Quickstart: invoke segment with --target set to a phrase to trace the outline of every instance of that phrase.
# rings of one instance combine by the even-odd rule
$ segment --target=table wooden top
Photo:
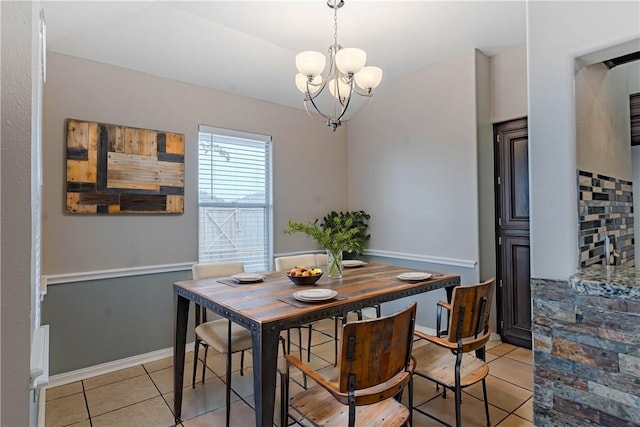
[[[373,303],[379,303],[436,289],[460,285],[460,278],[456,275],[433,273],[432,278],[423,281],[411,282],[399,280],[396,275],[404,272],[415,271],[409,268],[373,263],[356,268],[344,268],[342,279],[329,279],[326,274],[313,286],[302,286],[293,284],[283,272],[269,273],[263,282],[231,285],[220,282],[223,280],[229,283],[229,277],[182,281],[174,283],[174,292],[226,317],[250,327],[255,325],[278,324],[281,329],[301,322],[329,317],[344,311],[367,307]],[[292,294],[296,291],[315,287],[333,289],[339,293],[333,300],[314,303],[300,303],[291,299]]]

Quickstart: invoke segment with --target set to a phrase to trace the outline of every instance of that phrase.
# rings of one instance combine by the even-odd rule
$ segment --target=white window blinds
[[[199,192],[198,199],[199,209],[198,256],[199,262],[223,262],[242,261],[246,271],[269,271],[272,257],[271,137],[233,131],[205,126],[199,126]]]

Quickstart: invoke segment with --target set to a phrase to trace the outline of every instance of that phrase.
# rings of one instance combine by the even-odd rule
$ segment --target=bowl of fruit
[[[313,285],[319,280],[323,273],[321,269],[317,268],[309,268],[305,266],[298,266],[288,271],[286,275],[292,282],[298,285]]]

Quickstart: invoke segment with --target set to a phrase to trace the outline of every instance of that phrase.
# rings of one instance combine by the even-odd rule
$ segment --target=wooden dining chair
[[[459,286],[454,289],[451,303],[439,302],[437,306],[437,335],[433,336],[420,331],[414,331],[417,337],[428,341],[428,344],[417,347],[412,351],[417,363],[415,375],[432,381],[444,387],[442,398],[446,397],[447,388],[455,392],[455,406],[456,426],[461,427],[461,403],[462,389],[482,381],[487,426],[490,425],[489,411],[485,378],[489,372],[489,367],[485,360],[484,348],[491,335],[489,320],[493,296],[495,279],[491,279],[479,284],[468,286]],[[448,328],[443,337],[439,334],[443,309],[447,309],[449,316]],[[447,423],[415,406],[417,411],[446,425]]]
[[[303,419],[319,426],[338,427],[361,425],[378,427],[389,426],[403,426],[411,423],[413,399],[412,375],[415,368],[415,361],[411,354],[417,304],[413,302],[406,309],[385,317],[352,322],[344,324],[337,379],[330,380],[324,377],[310,366],[291,354],[284,354],[285,362],[280,371],[281,379],[281,426],[287,426],[290,419],[300,424]],[[289,386],[290,370],[292,366],[315,381],[316,385],[295,395],[289,401]],[[408,405],[401,403],[401,393],[408,389]]]
[[[245,351],[251,349],[252,345],[251,334],[249,330],[226,319],[218,317],[214,320],[207,320],[207,310],[196,304],[195,327],[194,364],[193,368],[192,387],[195,388],[195,383],[199,349],[200,345],[204,346],[202,381],[204,384],[205,378],[207,354],[209,346],[226,356],[226,426],[229,427],[232,366],[232,353],[241,352],[240,374],[243,375],[244,359]],[[235,263],[199,263],[192,266],[193,279],[200,279],[216,277],[230,276],[244,271],[243,263],[237,262]]]
[[[335,344],[335,358],[334,367],[337,363],[338,343],[339,335],[338,337],[339,325],[341,319],[343,325],[346,323],[348,318],[347,315],[341,315],[334,318],[334,337],[336,337]],[[328,254],[317,253],[316,256],[316,265],[320,266],[327,265],[328,261]],[[374,310],[377,318],[381,317],[381,304],[376,304],[370,307]],[[356,310],[355,313],[358,320],[362,320],[365,316],[363,310]]]

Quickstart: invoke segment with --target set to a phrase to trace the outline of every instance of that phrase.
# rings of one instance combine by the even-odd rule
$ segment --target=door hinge
[[[498,244],[501,245],[502,245],[502,239],[500,236],[498,239]]]
[[[502,288],[503,287],[503,283],[501,278],[499,281],[499,287]]]
[[[500,216],[498,219],[498,222],[499,226],[502,226],[502,220]]]
[[[500,142],[500,134],[497,134],[497,142]]]
[[[501,185],[501,178],[499,175],[497,178],[497,184],[500,185]]]
[[[504,321],[501,320],[500,323],[500,330],[503,331],[504,327]]]

